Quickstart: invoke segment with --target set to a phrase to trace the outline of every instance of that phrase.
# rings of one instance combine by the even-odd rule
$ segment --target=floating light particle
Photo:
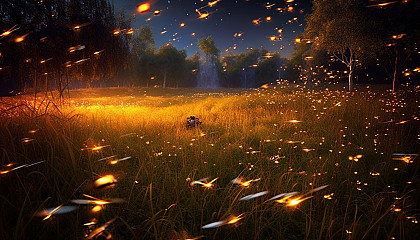
[[[137,12],[140,13],[144,13],[149,11],[151,6],[150,7],[150,3],[146,2],[144,3],[143,3],[137,6]]]
[[[104,188],[106,187],[115,185],[117,182],[117,181],[113,175],[107,175],[105,176],[100,178],[95,181],[94,184],[95,188],[98,189]]]

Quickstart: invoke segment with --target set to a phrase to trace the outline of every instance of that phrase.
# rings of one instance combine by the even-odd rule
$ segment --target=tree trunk
[[[398,82],[397,80],[398,76],[398,51],[396,48],[396,52],[394,66],[393,81],[392,92],[395,92],[396,90],[396,89]]]
[[[37,76],[38,76],[37,72],[37,68],[34,68],[34,111],[36,114],[36,108],[37,92],[37,87],[38,81]]]
[[[163,88],[166,88],[166,79],[167,73],[165,70],[164,75]]]
[[[348,88],[349,86],[349,91],[352,91],[353,87],[353,64],[350,64],[349,67],[349,74],[348,78],[349,84]]]

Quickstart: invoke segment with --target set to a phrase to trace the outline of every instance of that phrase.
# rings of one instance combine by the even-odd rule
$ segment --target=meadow
[[[66,92],[64,101],[59,104],[49,96],[39,95],[35,103],[32,95],[22,95],[0,99],[0,152],[0,239],[110,239],[179,239],[419,239],[419,171],[420,121],[419,87],[408,87],[394,94],[374,86],[356,86],[356,91],[348,93],[341,87],[311,90],[300,86],[283,84],[257,89],[217,89],[213,90],[193,89],[129,88],[83,89]],[[195,116],[203,123],[197,127],[187,129],[186,122],[189,116]],[[101,185],[101,177],[110,175],[112,180]]]

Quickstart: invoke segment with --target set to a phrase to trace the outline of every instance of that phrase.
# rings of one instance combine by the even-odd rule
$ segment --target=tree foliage
[[[157,59],[158,65],[160,70],[159,73],[163,80],[163,84],[162,85],[164,89],[168,85],[179,86],[180,80],[185,79],[186,67],[186,53],[184,50],[178,51],[172,44],[168,43],[161,46],[158,50],[156,55],[158,60]]]
[[[4,94],[12,90],[24,91],[26,87],[33,87],[36,93],[37,87],[42,85],[46,89],[56,87],[59,91],[61,97],[64,90],[71,84],[72,80],[77,79],[89,85],[96,80],[104,80],[117,77],[129,69],[130,50],[128,46],[128,40],[130,36],[127,31],[120,34],[113,34],[116,29],[130,29],[131,20],[123,15],[116,17],[112,6],[106,0],[60,0],[40,1],[16,0],[16,1],[0,1],[0,25],[3,32],[13,29],[9,34],[0,39],[0,50],[1,54],[0,63],[0,82]]]
[[[356,0],[313,0],[313,12],[307,17],[307,26],[305,30],[304,37],[313,40],[315,48],[323,48],[336,57],[340,61],[347,66],[349,74],[349,90],[352,90],[353,80],[353,75],[357,62],[376,55],[379,46],[380,48],[378,34],[375,22],[370,18],[365,5],[366,1]]]
[[[220,54],[220,50],[217,48],[213,39],[211,36],[206,37],[208,38],[202,38],[198,39],[198,46],[201,51],[206,55],[211,55],[217,58],[218,58]]]

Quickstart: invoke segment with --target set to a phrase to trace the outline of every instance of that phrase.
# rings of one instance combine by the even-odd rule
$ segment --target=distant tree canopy
[[[198,39],[198,46],[201,51],[206,55],[210,55],[216,57],[217,59],[220,55],[220,50],[217,48],[213,39],[211,36],[206,37],[208,38],[202,38]]]
[[[185,50],[178,51],[172,44],[168,43],[161,46],[157,52],[156,57],[157,55],[157,61],[159,68],[159,73],[163,79],[163,88],[167,87],[167,83],[170,83],[173,87],[179,86],[181,80],[186,78],[186,72],[187,68],[186,63],[186,58],[187,56]]]
[[[268,83],[274,83],[279,77],[280,68],[285,62],[285,60],[280,58],[279,53],[271,54],[266,49],[250,49],[248,52],[236,54],[229,54],[221,58],[221,62],[223,67],[224,76],[224,85],[228,87],[256,87]]]
[[[51,81],[60,92],[60,96],[73,79],[77,79],[89,86],[93,81],[113,78],[122,74],[129,68],[130,50],[128,44],[131,32],[131,21],[122,13],[116,17],[112,6],[106,0],[59,0],[41,1],[15,0],[15,1],[0,1],[0,21],[1,31],[8,33],[0,39],[0,50],[1,54],[0,61],[0,82],[3,95],[13,90],[21,91],[28,87],[38,88],[41,84],[45,90],[53,87],[48,85]]]

